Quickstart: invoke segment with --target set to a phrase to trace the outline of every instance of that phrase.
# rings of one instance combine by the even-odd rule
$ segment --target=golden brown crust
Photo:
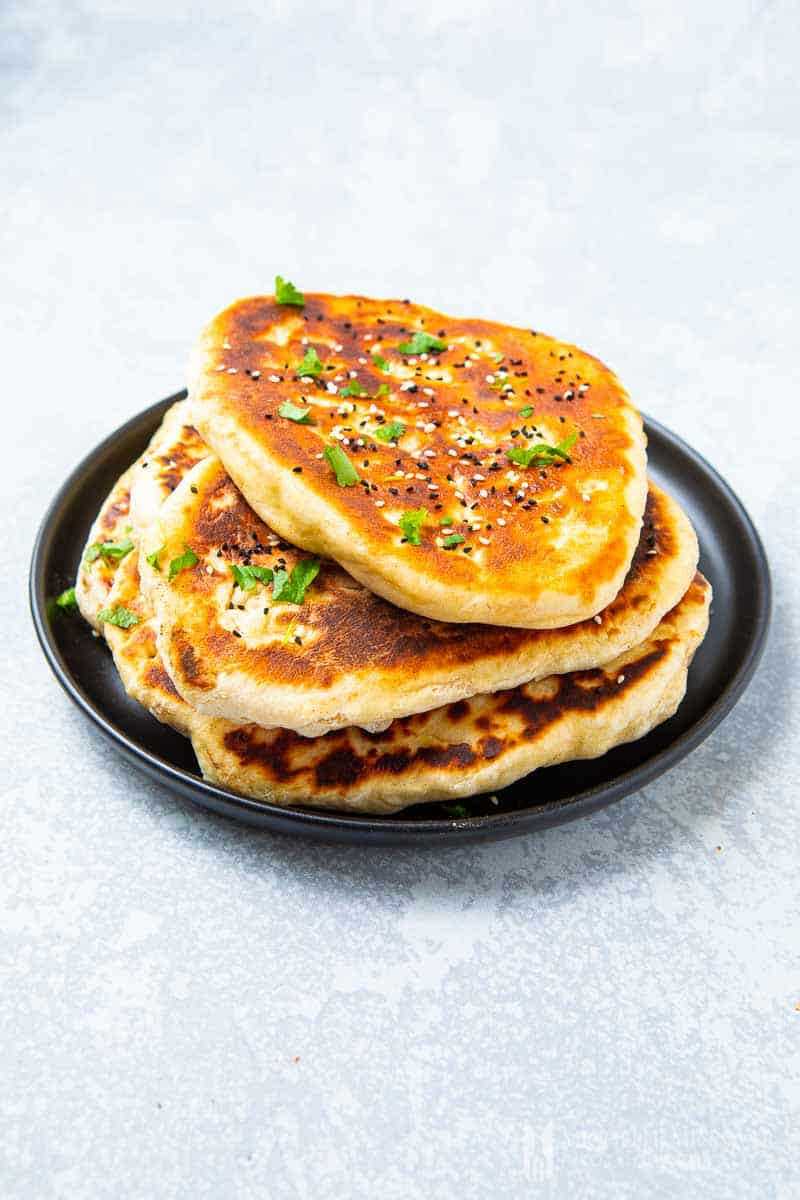
[[[292,728],[311,736],[351,724],[374,726],[479,692],[504,689],[534,677],[602,664],[643,639],[686,590],[697,563],[697,542],[689,522],[675,502],[653,484],[639,543],[622,590],[601,616],[560,630],[526,630],[487,625],[443,624],[401,610],[369,592],[328,559],[300,605],[273,603],[270,588],[259,584],[246,593],[235,586],[230,565],[290,570],[307,556],[281,540],[250,509],[216,458],[210,457],[194,468],[167,502],[143,543],[143,556],[159,551],[159,571],[142,561],[143,584],[159,614],[161,652],[177,688],[192,704],[210,715]],[[198,558],[198,565],[168,580],[167,565],[189,545]]]
[[[538,768],[573,759],[597,757],[617,745],[639,738],[673,714],[684,695],[688,666],[707,629],[710,587],[699,574],[683,599],[641,646],[631,649],[603,669],[550,677],[510,691],[474,697],[431,712],[396,721],[384,733],[372,735],[350,728],[309,740],[285,730],[270,730],[210,720],[192,729],[193,744],[206,777],[237,792],[274,803],[391,813],[413,804],[497,790]]]
[[[212,782],[251,798],[281,805],[299,805],[389,814],[410,805],[499,789],[542,766],[574,759],[595,757],[620,744],[642,736],[674,713],[684,693],[689,662],[706,632],[711,589],[699,572],[680,603],[661,621],[652,636],[602,668],[551,677],[509,691],[475,697],[397,721],[379,735],[352,728],[309,739],[283,729],[269,730],[203,716],[177,697],[157,656],[154,623],[145,598],[137,595],[136,563],[132,558],[119,570],[111,597],[139,616],[140,624],[128,630],[109,628],[109,639],[125,688],[159,718],[191,737],[204,776]]]
[[[591,355],[539,333],[478,320],[458,320],[406,302],[307,294],[304,309],[283,307],[267,296],[239,301],[215,318],[203,333],[189,372],[192,418],[255,510],[290,542],[339,561],[353,576],[396,604],[434,618],[542,628],[564,625],[592,615],[610,601],[621,585],[637,542],[646,493],[644,436],[641,421],[613,373]],[[540,443],[557,444],[574,433],[571,462],[549,467],[523,467],[508,460],[507,451]],[[355,486],[341,487],[321,451],[333,443],[345,451],[361,478]],[[448,349],[426,356],[401,354],[397,347],[421,330],[443,338]],[[428,513],[420,546],[402,542],[400,513],[421,507]],[[297,368],[309,346],[315,348],[325,369],[316,379],[298,377]],[[310,411],[311,425],[281,417],[280,404],[287,400]],[[375,431],[396,421],[407,429],[395,444],[380,441]],[[340,390],[357,383],[367,396],[341,397]],[[450,550],[442,542],[453,532],[466,540]],[[373,357],[376,347],[387,368],[379,369]],[[454,523],[440,529],[443,516]]]

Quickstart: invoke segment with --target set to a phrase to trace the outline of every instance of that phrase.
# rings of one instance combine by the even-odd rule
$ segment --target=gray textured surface
[[[386,1197],[795,1197],[800,1189],[800,946],[798,936],[798,711],[784,673],[797,670],[798,452],[798,7],[790,1],[584,5],[486,3],[195,6],[138,0],[73,5],[14,0],[2,6],[2,413],[6,429],[1,587],[5,738],[2,747],[0,1193],[10,1197]],[[189,811],[122,763],[70,706],[48,673],[28,626],[24,574],[35,527],[52,492],[79,456],[130,413],[181,384],[188,342],[207,315],[234,295],[267,287],[276,270],[317,289],[407,294],[449,310],[531,322],[587,345],[617,368],[639,402],[709,455],[739,491],[765,534],[778,593],[773,636],[759,676],[729,721],[683,765],[638,796],[590,820],[523,841],[440,855],[314,847],[259,834]]]

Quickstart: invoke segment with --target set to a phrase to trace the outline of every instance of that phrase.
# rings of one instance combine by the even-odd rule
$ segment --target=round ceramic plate
[[[751,678],[763,648],[770,616],[771,594],[768,566],[760,539],[739,500],[712,467],[675,435],[651,419],[646,421],[650,474],[682,503],[697,529],[701,549],[700,566],[714,588],[711,625],[690,669],[687,694],[676,715],[639,741],[616,748],[601,758],[541,769],[492,797],[480,795],[463,802],[469,816],[455,816],[443,804],[418,805],[392,817],[361,816],[299,808],[286,809],[245,799],[202,780],[188,741],[156,720],[125,694],[106,646],[81,619],[53,611],[52,598],[72,584],[90,525],[112,484],[144,448],[169,405],[186,395],[183,391],[148,408],[113,433],[85,458],[60,489],[45,516],[34,548],[30,580],[31,607],[36,630],[46,658],[66,693],[125,757],[189,801],[231,817],[282,832],[375,845],[462,844],[471,840],[503,838],[566,822],[595,811],[644,786],[686,756],[729,712]]]

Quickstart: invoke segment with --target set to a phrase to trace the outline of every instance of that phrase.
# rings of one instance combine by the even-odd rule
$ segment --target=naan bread
[[[303,307],[280,304],[270,296],[238,300],[204,330],[189,367],[192,420],[255,511],[287,542],[335,561],[367,587],[397,605],[432,619],[531,628],[555,628],[589,618],[610,603],[622,585],[638,542],[647,492],[645,440],[641,419],[611,370],[578,348],[533,331],[476,320],[456,319],[407,302],[308,294]],[[424,520],[418,535],[403,532],[410,513]],[[527,466],[512,460],[526,450],[535,455]],[[545,453],[540,446],[560,448],[560,454]]]
[[[282,806],[297,805],[382,814],[394,813],[410,805],[499,790],[540,767],[575,759],[594,758],[621,744],[641,737],[674,713],[684,694],[689,663],[707,628],[711,588],[698,573],[682,600],[667,614],[649,638],[602,668],[552,677],[508,691],[479,696],[392,723],[384,733],[370,735],[352,727],[309,740],[285,729],[265,729],[202,716],[180,699],[158,656],[155,621],[138,587],[134,558],[120,565],[110,599],[138,617],[138,623],[130,629],[108,628],[109,641],[125,688],[160,719],[189,734],[205,779],[242,795]]]
[[[274,602],[275,583],[245,578],[246,589],[236,583],[232,569],[290,573],[310,558],[283,541],[251,511],[216,457],[211,456],[192,469],[162,507],[158,517],[143,537],[141,569],[142,585],[158,616],[160,653],[178,691],[195,707],[209,715],[268,726],[282,726],[312,737],[346,725],[383,729],[391,720],[479,693],[506,689],[537,677],[602,665],[645,638],[687,590],[697,564],[697,541],[690,523],[677,503],[652,484],[639,544],[622,590],[603,614],[564,629],[539,631],[434,622],[396,607],[371,593],[330,560],[323,561],[301,604]],[[169,579],[169,565],[189,549],[198,561]]]
[[[96,615],[106,606],[118,564],[127,555],[133,553],[134,545],[130,535],[132,528],[130,513],[131,478],[134,471],[133,465],[120,478],[111,489],[91,527],[82,555],[75,582],[75,595],[81,614],[98,632],[102,632],[102,623]]]
[[[173,491],[186,473],[198,462],[209,455],[211,451],[190,422],[188,400],[175,402],[167,411],[161,424],[153,436],[145,452],[131,470],[130,520],[137,532],[141,533],[155,520],[164,501]]]

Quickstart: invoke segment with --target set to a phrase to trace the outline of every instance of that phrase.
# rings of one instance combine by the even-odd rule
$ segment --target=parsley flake
[[[417,546],[421,544],[421,529],[428,514],[424,507],[414,510],[407,510],[402,513],[399,521],[399,525],[402,532],[409,544]]]
[[[309,376],[316,377],[324,370],[323,366],[314,347],[310,346],[306,349],[303,360],[296,369],[296,374],[302,377]]]
[[[406,431],[406,426],[399,422],[393,422],[381,426],[374,430],[373,436],[377,439],[384,442],[393,442],[398,440]]]
[[[440,526],[449,526],[453,524],[453,518],[447,516],[440,518],[439,523]]]
[[[435,351],[443,351],[447,349],[446,342],[435,336],[425,332],[418,331],[414,333],[411,339],[398,345],[398,350],[404,354],[413,355]]]
[[[569,451],[577,439],[577,434],[574,433],[555,446],[551,446],[545,443],[540,443],[529,448],[516,446],[507,452],[507,458],[511,461],[526,468],[532,464],[536,466],[548,466],[553,465],[559,460],[568,462],[572,461],[569,455]]]
[[[275,296],[277,303],[299,307],[303,307],[305,303],[304,295],[298,291],[293,283],[277,275],[275,278]]]
[[[69,613],[75,613],[78,609],[75,588],[71,587],[62,592],[56,597],[55,602],[56,607],[60,610]]]
[[[298,561],[289,575],[285,570],[279,570],[275,572],[273,586],[273,600],[277,603],[289,603],[300,605],[304,603],[306,590],[317,576],[321,565],[319,559],[312,558]]]
[[[465,539],[460,533],[453,533],[443,539],[443,547],[447,549],[451,549],[465,541]]]
[[[311,424],[309,415],[311,411],[310,407],[302,408],[294,404],[292,401],[286,400],[279,407],[278,411],[279,415],[296,423]]]
[[[160,572],[161,569],[159,560],[160,556],[165,550],[165,546],[163,545],[146,557],[146,561],[156,572]]]
[[[532,405],[526,405],[520,410],[520,415],[524,418],[528,418],[532,416],[534,410]]]
[[[336,475],[336,480],[340,487],[352,486],[360,481],[360,477],[347,455],[338,444],[331,444],[325,447],[324,454],[325,459]]]
[[[199,561],[198,557],[188,544],[184,543],[185,549],[185,553],[171,560],[168,571],[168,581],[172,582],[179,573],[196,565]]]
[[[118,542],[107,541],[100,543],[95,543],[88,547],[85,557],[85,562],[90,564],[101,557],[106,564],[122,561],[134,548],[134,544],[130,538],[126,536]]]
[[[339,390],[339,395],[343,397],[355,397],[368,395],[368,391],[355,379],[350,379],[346,387]]]
[[[127,629],[139,624],[140,617],[122,605],[117,605],[113,608],[105,608],[100,610],[97,615],[98,621],[110,624],[120,628]]]
[[[382,371],[386,371],[388,369],[389,365],[388,361],[380,355],[374,352],[371,356],[372,361],[377,368]]]
[[[241,566],[237,564],[229,564],[229,568],[237,585],[244,591],[252,591],[258,582],[265,585],[272,581],[274,577],[272,569],[253,565],[249,566]]]
[[[468,809],[463,804],[453,804],[451,805],[443,805],[443,808],[447,815],[455,819],[464,819],[470,816]]]

